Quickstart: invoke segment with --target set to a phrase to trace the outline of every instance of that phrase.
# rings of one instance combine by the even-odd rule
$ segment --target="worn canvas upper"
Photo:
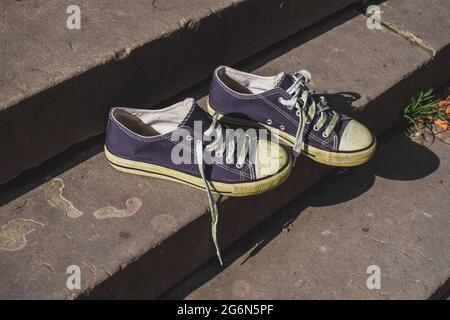
[[[271,126],[277,128],[295,136],[299,123],[299,118],[296,114],[296,109],[290,110],[278,100],[281,98],[287,100],[293,97],[286,91],[294,84],[294,77],[288,74],[282,73],[273,77],[262,77],[243,73],[242,78],[246,74],[249,78],[256,77],[264,82],[266,78],[268,83],[274,82],[273,88],[269,88],[265,91],[242,92],[245,88],[233,88],[227,81],[228,71],[239,72],[227,67],[218,67],[213,74],[210,86],[210,95],[209,100],[212,107],[219,112],[233,117],[242,118],[262,123],[270,123]],[[318,117],[317,115],[310,124],[305,125],[304,143],[324,150],[335,151],[339,149],[340,140],[347,125],[352,119],[346,116],[340,115],[339,121],[332,131],[329,136],[325,138],[322,134],[331,120],[332,116],[331,111],[327,111],[331,113],[326,122],[318,131],[314,131],[313,127]],[[245,80],[242,80],[243,84],[247,84]],[[235,77],[232,72],[231,77]]]
[[[166,112],[159,112],[159,117],[154,117],[151,110],[147,110],[123,108],[114,108],[110,111],[107,129],[106,146],[111,153],[122,158],[153,164],[180,171],[200,177],[198,166],[192,159],[190,164],[176,164],[172,161],[171,154],[173,148],[181,139],[176,141],[171,138],[179,132],[178,136],[183,136],[187,129],[191,136],[194,136],[194,121],[198,121],[202,123],[203,132],[212,124],[212,118],[205,112],[191,99],[187,99],[171,107],[172,109]],[[178,122],[174,130],[163,134],[147,135],[147,136],[136,133],[118,120],[117,117],[118,112],[122,112],[139,113],[146,112],[147,116],[140,116],[145,120],[152,119],[155,124],[167,122],[166,126],[160,126],[160,128],[170,128],[170,124],[174,121],[165,121],[164,115],[179,109],[185,109],[186,116]],[[205,171],[207,179],[211,181],[228,182],[239,182],[255,180],[256,178],[255,165],[251,163],[247,160],[242,168],[237,168],[234,164],[220,163],[216,163],[209,165],[205,165]],[[189,142],[183,139],[184,143],[188,143],[192,158],[194,160],[194,139]]]

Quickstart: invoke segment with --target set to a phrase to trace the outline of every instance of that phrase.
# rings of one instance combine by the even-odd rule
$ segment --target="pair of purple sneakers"
[[[105,149],[106,158],[114,168],[124,172],[160,178],[189,185],[207,191],[212,220],[212,236],[220,263],[222,264],[216,234],[218,211],[212,192],[230,196],[247,196],[265,192],[278,186],[289,176],[295,160],[302,151],[316,161],[334,166],[351,166],[364,163],[373,155],[376,147],[375,137],[360,123],[330,109],[324,98],[316,96],[305,86],[312,76],[305,70],[290,75],[282,73],[272,77],[263,77],[243,72],[227,67],[218,67],[212,77],[207,113],[201,109],[193,99],[187,99],[164,109],[152,110],[121,108],[112,108],[109,117]],[[278,138],[285,144],[279,145]]]

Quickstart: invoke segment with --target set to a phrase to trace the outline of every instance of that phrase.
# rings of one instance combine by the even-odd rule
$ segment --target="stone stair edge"
[[[102,133],[105,129],[105,116],[109,108],[116,105],[151,106],[180,92],[203,80],[218,64],[232,64],[259,51],[272,44],[350,5],[355,4],[357,0],[338,0],[320,11],[308,11],[311,5],[306,2],[290,2],[280,7],[278,1],[266,0],[263,7],[258,1],[248,0],[236,2],[214,0],[208,7],[215,5],[222,9],[203,12],[205,16],[187,18],[178,20],[178,10],[167,24],[172,32],[165,36],[168,27],[164,22],[154,18],[155,31],[148,27],[137,28],[138,32],[149,28],[155,35],[144,43],[132,44],[124,48],[135,48],[134,50],[120,49],[107,54],[108,58],[95,59],[91,67],[78,70],[71,60],[63,69],[67,76],[67,69],[75,70],[74,77],[65,77],[65,82],[53,83],[55,76],[49,78],[50,86],[44,86],[46,89],[19,102],[0,112],[0,144],[6,155],[23,154],[20,158],[3,157],[0,161],[0,166],[8,169],[0,171],[0,184],[5,183],[27,169],[38,166],[46,160],[73,145]],[[69,37],[72,44],[85,45],[94,43],[105,29],[97,28],[90,34],[73,35]],[[2,81],[4,96],[10,81]],[[302,19],[297,19],[303,12],[311,12]],[[94,21],[94,13],[90,13],[89,19]],[[53,68],[52,73],[58,75],[58,69]],[[33,116],[23,118],[24,112]],[[31,83],[27,87],[34,88],[35,84]],[[61,38],[66,34],[59,30]],[[138,12],[139,8],[131,7],[134,11]],[[315,2],[312,8],[322,3]],[[35,70],[36,66],[30,65],[30,69]],[[30,74],[40,79],[35,72]],[[53,39],[55,46],[60,44]],[[159,15],[168,15],[170,11]],[[233,43],[233,49],[227,47]],[[38,75],[47,75],[41,71]],[[203,1],[196,6],[203,6]],[[252,20],[247,18],[252,14]]]

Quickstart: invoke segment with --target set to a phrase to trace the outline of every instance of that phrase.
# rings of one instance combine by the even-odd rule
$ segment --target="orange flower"
[[[450,118],[450,95],[444,100],[439,101],[438,106],[443,109],[445,108],[446,110],[447,118]],[[444,129],[450,129],[450,123],[447,121],[442,120],[440,119],[436,119],[434,122],[436,125]]]

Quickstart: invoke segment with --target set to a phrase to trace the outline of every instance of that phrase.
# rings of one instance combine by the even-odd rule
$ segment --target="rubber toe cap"
[[[339,143],[339,151],[344,151],[349,152],[354,151],[358,151],[366,149],[372,145],[374,141],[374,138],[372,134],[364,125],[359,122],[355,120],[351,120],[345,128]]]

